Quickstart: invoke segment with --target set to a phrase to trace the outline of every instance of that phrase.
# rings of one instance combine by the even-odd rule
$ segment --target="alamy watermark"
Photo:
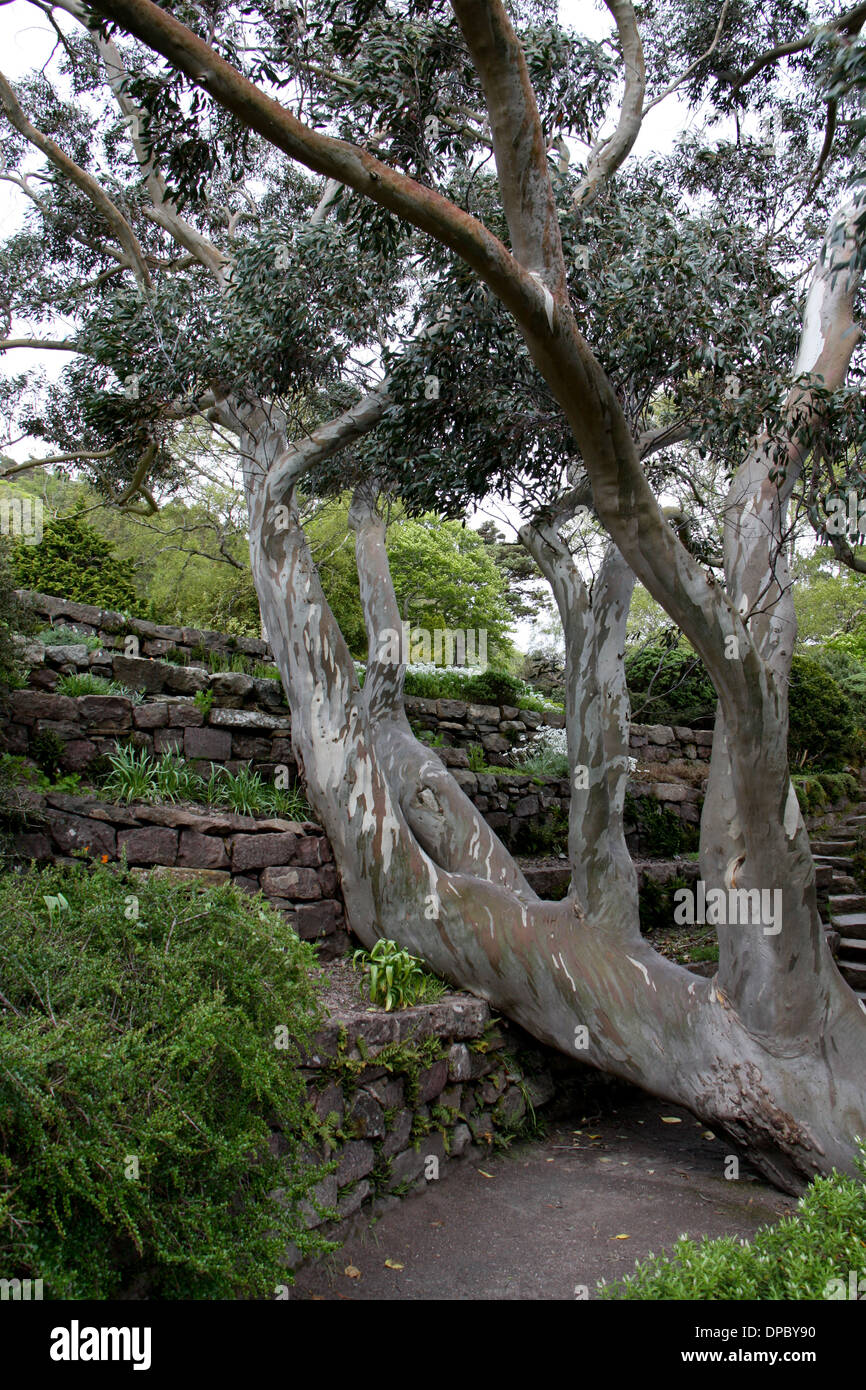
[[[428,664],[447,666],[464,666],[483,671],[487,669],[487,629],[438,629],[412,628],[408,622],[403,622],[400,629],[385,628],[379,635],[376,660],[385,665]]]
[[[44,504],[41,498],[19,497],[0,498],[0,535],[14,536],[29,545],[36,545],[42,541]]]
[[[765,935],[776,935],[781,931],[782,889],[708,888],[703,880],[698,880],[695,889],[681,888],[674,891],[674,924],[679,925],[760,925]]]

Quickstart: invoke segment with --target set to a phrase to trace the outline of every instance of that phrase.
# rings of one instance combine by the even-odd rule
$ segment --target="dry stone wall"
[[[379,1215],[403,1195],[424,1190],[443,1178],[456,1159],[485,1155],[494,1144],[506,1142],[555,1094],[555,1072],[577,1073],[578,1067],[540,1047],[516,1026],[494,1021],[485,1001],[457,993],[432,1004],[392,1012],[343,1012],[316,1035],[304,1065],[309,1097],[322,1129],[322,1139],[309,1155],[312,1161],[334,1160],[337,1169],[322,1180],[314,1194],[318,1204],[336,1213],[336,1223],[308,1204],[307,1225],[336,1233],[353,1214]]]
[[[349,943],[338,879],[329,842],[315,823],[249,817],[213,810],[196,810],[170,805],[119,805],[90,798],[49,792],[44,795],[27,793],[27,829],[13,836],[13,853],[25,860],[64,862],[83,856],[109,863],[125,861],[130,867],[164,872],[179,878],[193,877],[211,885],[229,882],[251,895],[260,891],[281,912],[302,938],[320,944],[320,957],[326,960],[347,951]]]

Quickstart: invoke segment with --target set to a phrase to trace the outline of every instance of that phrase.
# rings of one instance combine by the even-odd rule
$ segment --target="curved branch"
[[[77,346],[74,340],[44,339],[25,337],[0,340],[0,352],[17,348],[54,350],[81,353],[82,349]]]
[[[0,73],[0,103],[10,123],[28,142],[41,151],[60,172],[85,194],[107,223],[132,264],[136,279],[147,289],[152,284],[144,253],[132,228],[95,178],[77,165],[56,143],[36,128],[25,114],[5,76]]]
[[[576,208],[584,207],[595,198],[602,182],[620,167],[632,149],[642,124],[646,77],[643,50],[633,5],[627,0],[604,0],[616,21],[625,67],[625,91],[617,128],[613,135],[591,154],[586,171],[573,197],[573,203]]]

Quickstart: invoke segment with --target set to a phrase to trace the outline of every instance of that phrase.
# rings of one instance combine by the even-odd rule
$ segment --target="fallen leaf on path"
[[[661,1116],[662,1122],[671,1124],[674,1123],[681,1123],[682,1121],[679,1117]]]
[[[401,1263],[387,1258],[384,1263],[387,1268],[395,1270],[403,1270],[405,1266]]]
[[[492,1179],[493,1175],[483,1170],[478,1169],[477,1172],[483,1177],[488,1179]]]
[[[348,1265],[344,1270],[345,1276],[352,1279],[358,1279],[361,1277],[361,1273],[359,1269],[353,1265]]]
[[[630,1234],[619,1234],[614,1237],[614,1239],[619,1240],[624,1240],[630,1238]]]
[[[713,1140],[716,1136],[712,1132],[708,1131],[704,1131],[702,1137],[709,1140]]]

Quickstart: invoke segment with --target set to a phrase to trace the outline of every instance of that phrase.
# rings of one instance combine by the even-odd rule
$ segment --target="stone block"
[[[131,689],[144,690],[149,693],[159,693],[165,688],[166,676],[172,668],[168,663],[137,657],[129,657],[117,653],[112,660],[112,668],[115,680]]]
[[[29,689],[13,691],[9,697],[8,704],[12,721],[29,725],[38,720],[63,721],[67,720],[74,721],[77,716],[77,704],[74,698]]]
[[[240,872],[272,866],[283,866],[295,863],[295,854],[299,839],[294,833],[277,833],[275,834],[243,834],[233,836],[231,842],[232,869],[236,872]],[[278,891],[274,888],[275,894],[279,896],[292,896]]]
[[[86,768],[96,755],[96,745],[88,739],[73,739],[67,741],[60,758],[63,768],[71,772],[81,772]]]
[[[347,1143],[341,1153],[335,1175],[339,1188],[360,1180],[372,1171],[376,1159],[372,1144],[364,1140],[360,1140]]]
[[[132,701],[126,697],[90,695],[79,697],[77,702],[80,716],[85,724],[102,733],[117,733],[126,731],[132,727]]]
[[[337,1206],[339,1217],[342,1221],[357,1212],[372,1191],[372,1184],[365,1178],[350,1192],[339,1199]]]
[[[493,1113],[497,1123],[507,1128],[512,1128],[517,1125],[526,1113],[526,1104],[520,1089],[512,1084],[504,1093],[497,1102]]]
[[[164,679],[164,689],[178,695],[193,695],[208,688],[210,681],[209,673],[202,668],[194,667],[184,667],[171,665],[167,667]]]
[[[677,803],[684,802],[689,799],[687,794],[690,789],[681,783],[664,783],[651,785],[650,793],[658,802]]]
[[[285,716],[263,713],[259,711],[222,708],[213,708],[210,717],[211,725],[227,729],[245,731],[278,731],[287,735],[290,733],[290,723]]]
[[[458,1157],[463,1155],[472,1142],[472,1134],[467,1124],[461,1122],[457,1124],[451,1134],[450,1141],[450,1153],[452,1157]]]
[[[432,1100],[441,1093],[449,1078],[449,1063],[446,1057],[434,1063],[431,1067],[421,1071],[418,1080],[418,1104],[424,1104]]]
[[[467,703],[462,701],[450,699],[438,699],[436,703],[436,714],[440,720],[453,721],[465,721],[468,709]]]
[[[423,1172],[425,1162],[423,1154],[413,1149],[407,1149],[393,1158],[388,1184],[389,1190],[420,1177]]]
[[[179,700],[168,705],[168,723],[171,728],[200,728],[204,723],[204,715],[202,710],[196,705],[186,701]]]
[[[184,829],[180,833],[180,839],[177,860],[179,866],[214,869],[229,868],[229,859],[222,841],[217,835],[204,835],[194,830]]]
[[[184,730],[172,730],[164,728],[158,728],[153,731],[154,751],[157,755],[167,752],[171,752],[183,756],[184,752]]]
[[[509,741],[499,733],[483,734],[481,740],[482,746],[486,752],[500,754],[509,752],[511,748]]]
[[[131,864],[153,864],[174,865],[177,859],[178,843],[178,832],[166,827],[146,826],[138,829],[120,831],[118,835],[118,856],[125,851],[127,860]]]
[[[382,1147],[382,1153],[384,1157],[390,1157],[404,1150],[408,1144],[412,1128],[413,1118],[413,1112],[408,1108],[400,1111],[395,1117],[383,1140]]]
[[[114,829],[108,824],[83,817],[56,811],[51,817],[48,829],[55,843],[64,855],[70,855],[75,851],[87,850],[92,857],[97,858],[107,854],[110,859],[116,858],[116,837]]]
[[[133,724],[135,728],[144,730],[162,728],[168,726],[168,707],[166,703],[158,701],[141,705],[133,708]]]
[[[215,699],[218,703],[225,697],[244,698],[252,693],[254,689],[253,679],[244,673],[236,672],[220,672],[213,675],[210,683]]]
[[[372,1096],[362,1089],[354,1097],[346,1113],[343,1128],[354,1137],[370,1139],[383,1137],[385,1133],[384,1113],[381,1104]]]
[[[298,837],[290,863],[305,867],[317,867],[333,861],[333,855],[328,840],[323,836],[306,835]]]
[[[329,937],[343,925],[343,913],[339,903],[332,901],[298,903],[294,910],[294,925],[299,937],[304,940],[316,940],[322,937]]]
[[[471,1079],[472,1074],[471,1055],[467,1046],[461,1043],[453,1043],[449,1049],[447,1060],[447,1076],[450,1081],[463,1081]]]
[[[283,897],[296,901],[316,900],[322,898],[322,890],[316,871],[308,868],[281,867],[266,867],[261,876],[262,890],[269,896]]]
[[[189,727],[184,730],[184,752],[188,759],[200,759],[221,762],[227,761],[231,756],[231,735],[223,730],[207,727],[197,728]]]

